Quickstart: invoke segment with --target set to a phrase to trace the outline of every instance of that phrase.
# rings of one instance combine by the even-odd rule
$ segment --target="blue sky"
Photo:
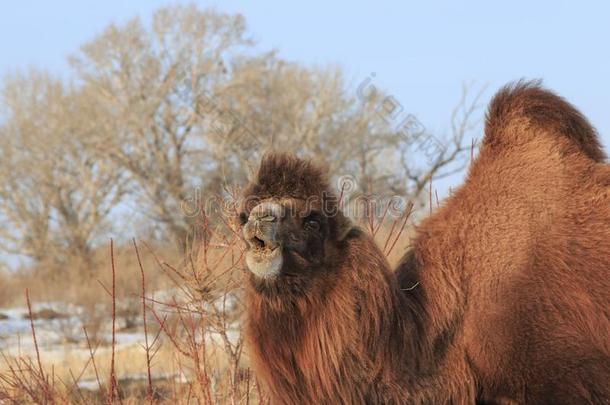
[[[545,84],[560,93],[582,110],[599,130],[606,148],[610,151],[610,2],[524,1],[500,2],[482,1],[459,2],[417,1],[329,1],[285,2],[224,0],[195,2],[204,7],[211,6],[223,11],[238,12],[246,17],[250,31],[263,49],[277,48],[283,58],[312,65],[341,65],[354,87],[374,72],[375,83],[397,99],[408,113],[416,114],[427,128],[438,135],[447,131],[451,109],[458,100],[463,82],[474,80],[481,86],[489,85],[484,102],[503,84],[521,78],[542,78]],[[35,65],[67,77],[69,73],[66,57],[112,22],[123,22],[138,15],[145,18],[160,6],[186,2],[151,0],[66,1],[21,0],[4,3],[0,15],[0,76]],[[460,183],[460,175],[434,184],[442,196],[448,187]]]
[[[475,80],[478,85],[488,85],[486,101],[496,89],[507,82],[521,78],[542,78],[545,84],[560,93],[580,108],[600,131],[604,144],[610,149],[610,48],[610,3],[569,3],[564,1],[514,2],[503,4],[486,1],[456,2],[354,1],[350,2],[313,0],[307,2],[233,1],[197,1],[202,7],[210,6],[225,11],[243,13],[250,31],[263,49],[277,48],[282,57],[312,65],[341,65],[354,86],[374,71],[376,83],[395,97],[409,113],[416,114],[429,129],[439,133],[447,130],[451,108],[459,98],[462,82]],[[143,0],[71,1],[61,0],[52,2],[27,0],[6,3],[0,15],[0,74],[32,66],[43,67],[59,74],[69,74],[65,58],[112,21],[121,22],[137,15],[145,17],[158,7],[176,2]]]

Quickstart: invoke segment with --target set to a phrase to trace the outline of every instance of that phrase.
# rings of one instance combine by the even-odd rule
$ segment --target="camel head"
[[[350,222],[339,210],[337,197],[330,191],[326,172],[309,161],[300,159],[293,155],[275,153],[264,156],[255,179],[245,188],[239,216],[242,234],[247,244],[246,264],[252,276],[252,281],[259,286],[270,286],[289,285],[302,288],[303,284],[319,277],[326,277],[325,273],[338,258],[337,246],[352,228]]]

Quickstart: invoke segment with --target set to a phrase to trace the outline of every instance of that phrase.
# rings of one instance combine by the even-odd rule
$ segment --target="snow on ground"
[[[78,328],[79,322],[77,316],[69,316],[59,319],[34,319],[34,324],[39,351],[44,363],[57,365],[74,366],[68,364],[68,358],[77,358],[85,360],[91,355],[81,328],[79,340],[74,342],[66,342],[65,335],[61,330],[67,327]],[[34,358],[36,354],[32,334],[30,321],[27,317],[27,308],[20,307],[18,308],[6,308],[0,309],[0,314],[7,316],[0,318],[0,352],[7,357],[29,357]],[[133,331],[116,333],[116,352],[134,347],[140,350],[145,338],[142,331],[137,330]],[[45,303],[33,307],[34,313],[42,309],[52,309],[61,314],[74,313],[77,309]],[[98,390],[98,381],[94,378],[83,378],[77,383],[82,389]],[[185,377],[165,372],[153,372],[153,379],[163,379],[174,378],[180,381]],[[121,379],[142,380],[148,378],[145,372],[135,372],[120,376]],[[95,348],[95,357],[109,355],[112,349],[110,345],[102,345]],[[105,341],[110,342],[111,338],[110,328],[108,324],[102,336]],[[78,336],[75,332],[74,336]]]
[[[31,309],[34,314],[44,310],[52,310],[62,316],[55,319],[48,319],[42,318],[34,320],[37,344],[43,361],[48,364],[63,365],[68,365],[68,357],[73,358],[88,359],[90,354],[78,315],[82,309],[72,305],[51,302],[35,303]],[[0,353],[8,357],[36,357],[35,349],[27,307],[16,307],[14,308],[0,308]],[[145,339],[142,328],[133,328],[128,331],[121,331],[122,320],[117,319],[116,352],[133,348],[141,350]],[[232,343],[236,343],[240,337],[239,323],[229,325],[227,335]],[[174,378],[178,381],[183,380],[185,376],[160,371],[154,373],[153,378],[158,379]],[[105,342],[111,342],[111,321],[107,320],[100,335]],[[82,388],[91,389],[97,389],[97,380],[89,378],[84,378],[78,383]],[[111,350],[110,344],[97,346],[95,353],[96,357],[109,354]],[[133,372],[120,377],[132,380],[138,380],[146,378],[146,374],[142,372]],[[224,344],[220,335],[212,333],[206,337],[210,342],[223,346]],[[234,297],[229,296],[223,304],[228,308],[235,305]],[[219,308],[223,303],[220,301],[212,304]],[[66,339],[67,334],[71,339]]]
[[[85,339],[78,317],[70,314],[80,311],[80,308],[53,303],[41,303],[33,306],[32,310],[35,315],[40,310],[51,309],[64,316],[54,319],[35,319],[34,324],[38,346],[40,351],[45,353],[49,358],[66,351],[83,350],[88,354],[88,348],[83,346]],[[15,356],[22,356],[33,355],[35,351],[30,320],[27,318],[28,310],[24,306],[15,308],[0,309],[0,314],[6,315],[7,319],[0,319],[0,351],[6,355]],[[144,341],[143,332],[135,331],[130,333],[116,332],[117,349]],[[103,338],[109,342],[111,338],[109,333],[104,333]],[[66,335],[72,337],[75,342],[66,343]]]

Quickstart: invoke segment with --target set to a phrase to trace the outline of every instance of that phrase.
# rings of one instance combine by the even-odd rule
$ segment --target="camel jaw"
[[[277,245],[271,248],[251,248],[247,250],[245,257],[246,264],[249,271],[258,278],[265,279],[271,279],[277,277],[280,273],[283,263],[282,250],[280,245]]]

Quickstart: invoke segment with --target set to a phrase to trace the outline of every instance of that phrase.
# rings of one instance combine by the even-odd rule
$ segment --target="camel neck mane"
[[[309,291],[288,297],[279,297],[261,293],[251,286],[247,291],[249,314],[247,333],[253,353],[251,353],[262,380],[274,382],[268,385],[275,399],[283,403],[303,403],[324,402],[343,403],[388,402],[404,400],[406,391],[397,396],[390,386],[406,386],[405,376],[413,365],[415,346],[405,344],[405,336],[413,333],[404,299],[384,257],[368,236],[361,234],[347,241],[339,268],[326,269],[327,273],[318,283],[312,280]]]

